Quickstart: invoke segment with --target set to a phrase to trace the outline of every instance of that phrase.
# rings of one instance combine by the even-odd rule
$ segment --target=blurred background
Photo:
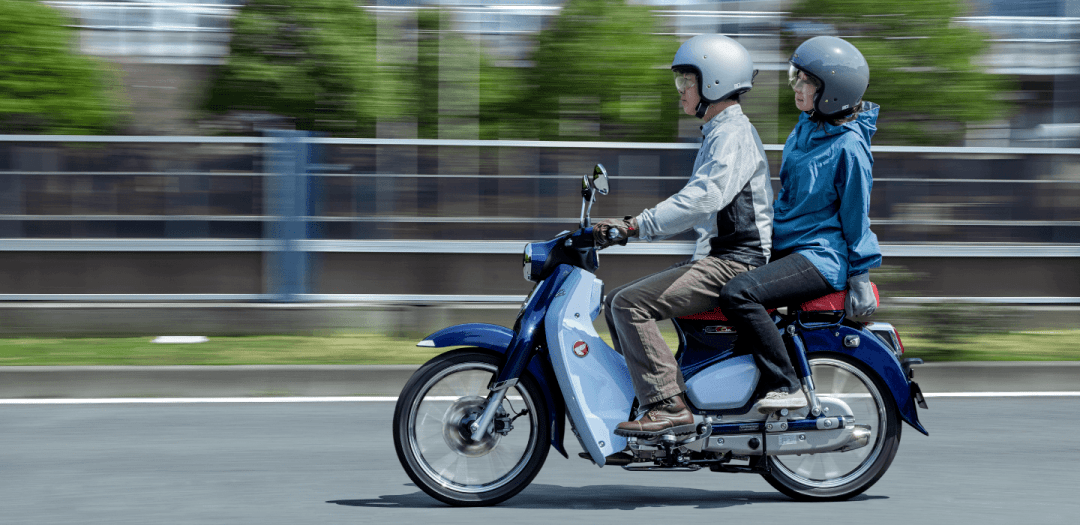
[[[520,276],[523,243],[548,238],[578,223],[580,177],[599,161],[613,174],[612,191],[593,207],[594,217],[633,215],[680,190],[689,174],[700,138],[697,121],[680,113],[669,65],[681,42],[700,33],[725,33],[748,48],[760,73],[742,105],[765,143],[776,180],[783,143],[798,117],[786,80],[787,58],[800,42],[824,33],[849,39],[866,55],[873,73],[865,98],[883,106],[874,143],[873,227],[883,247],[884,267],[871,273],[883,292],[882,320],[939,323],[942,329],[1077,327],[1080,290],[1080,0],[748,0],[734,1],[646,0],[357,1],[349,0],[4,0],[0,13],[0,268],[0,335],[192,332],[234,334],[374,328],[414,334],[466,319],[509,324],[531,284]],[[686,238],[605,250],[599,275],[611,288],[685,258],[693,251]]]

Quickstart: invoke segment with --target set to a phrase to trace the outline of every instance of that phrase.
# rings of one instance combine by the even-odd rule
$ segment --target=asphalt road
[[[634,473],[611,467],[600,469],[577,457],[578,443],[570,443],[571,460],[553,452],[532,486],[496,508],[460,509],[443,506],[414,487],[398,463],[393,449],[390,426],[393,403],[372,401],[280,403],[61,405],[0,405],[0,524],[197,524],[516,523],[654,523],[731,522],[820,524],[851,523],[894,524],[1073,524],[1080,513],[1080,500],[1074,495],[1080,482],[1079,397],[1023,398],[934,398],[920,416],[932,435],[928,438],[905,426],[900,450],[888,474],[865,494],[849,502],[811,504],[792,502],[756,476],[710,473]]]

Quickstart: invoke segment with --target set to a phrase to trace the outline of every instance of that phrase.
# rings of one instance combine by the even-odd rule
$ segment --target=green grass
[[[155,344],[152,337],[99,338],[28,338],[0,339],[0,366],[61,365],[99,366],[104,365],[133,365],[152,366],[175,365],[229,365],[252,364],[276,365],[293,364],[420,364],[445,349],[421,348],[415,345],[421,338],[401,338],[372,333],[360,333],[328,336],[276,336],[210,337],[208,342],[192,344]]]
[[[1080,360],[1080,330],[1051,330],[1047,331],[1015,332],[995,332],[952,336],[946,343],[917,333],[909,335],[901,334],[906,351],[905,357],[920,357],[928,362],[939,361],[1065,361]]]
[[[275,336],[211,337],[207,343],[187,344],[151,344],[152,337],[102,338],[22,338],[0,339],[0,366],[61,365],[99,366],[104,365],[229,365],[252,364],[276,365],[293,364],[419,364],[446,349],[415,347],[420,337],[395,337],[374,333],[354,333],[326,336]],[[955,341],[947,343],[917,333],[903,334],[907,357],[920,357],[929,361],[999,360],[1018,361],[1080,360],[1080,329],[1068,331],[993,333],[955,337]],[[669,345],[675,344],[674,333],[664,332]]]

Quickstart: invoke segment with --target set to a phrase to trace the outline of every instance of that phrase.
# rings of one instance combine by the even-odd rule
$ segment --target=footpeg
[[[610,455],[605,458],[605,465],[618,466],[623,466],[632,464],[635,459],[631,454],[624,452],[617,452],[617,453]],[[593,462],[592,456],[587,452],[581,452],[577,455],[582,458]]]
[[[669,467],[658,465],[641,465],[639,466],[623,466],[622,469],[629,471],[640,471],[663,472],[694,472],[701,469],[702,467],[698,465],[677,466]]]
[[[668,428],[661,431],[651,432],[624,429],[616,428],[613,434],[626,437],[637,437],[650,440],[661,439],[669,435],[675,437],[689,435],[696,435],[697,431],[697,425],[693,424],[687,424]]]

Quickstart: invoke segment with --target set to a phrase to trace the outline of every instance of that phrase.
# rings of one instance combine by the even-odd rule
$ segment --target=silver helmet
[[[693,71],[698,78],[698,91],[701,101],[696,109],[698,118],[702,117],[710,104],[750,90],[757,72],[749,53],[741,44],[731,38],[721,35],[710,34],[695,36],[683,43],[675,55],[671,67],[678,79],[684,72]]]
[[[815,80],[818,87],[814,100],[814,111],[827,118],[836,118],[851,113],[862,98],[868,86],[869,78],[869,66],[860,51],[854,46],[843,39],[831,36],[818,36],[805,41],[795,51],[789,61],[789,79],[796,79],[800,70]]]

